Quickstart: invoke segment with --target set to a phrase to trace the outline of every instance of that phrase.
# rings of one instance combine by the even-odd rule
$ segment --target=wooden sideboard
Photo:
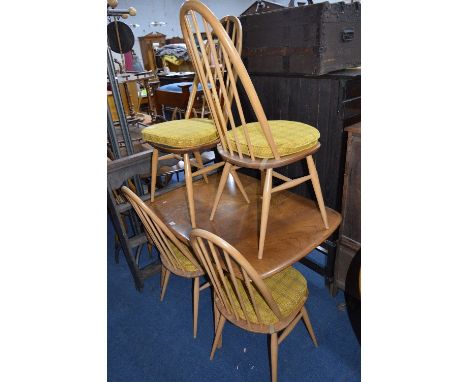
[[[166,44],[166,35],[156,32],[158,33],[151,33],[144,36],[138,38],[140,46],[142,56],[145,70],[153,71],[157,69],[157,65],[153,47],[153,43],[158,43],[160,47]]]
[[[338,246],[335,261],[334,282],[336,287],[345,291],[353,297],[360,298],[360,294],[358,286],[360,263],[360,258],[356,258],[356,255],[360,249],[361,245],[361,129],[360,122],[345,129],[347,133],[347,148],[343,190],[342,213],[342,223],[339,232]]]

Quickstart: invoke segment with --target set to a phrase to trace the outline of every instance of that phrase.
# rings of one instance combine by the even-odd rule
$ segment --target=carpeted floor
[[[159,275],[147,281],[143,293],[137,292],[123,255],[119,265],[114,262],[113,252],[114,228],[108,218],[108,380],[114,382],[183,381],[270,381],[269,344],[267,335],[249,333],[226,322],[223,334],[223,347],[217,350],[213,362],[209,357],[214,334],[210,289],[202,291],[200,297],[198,337],[194,340],[192,329],[192,281],[171,275],[164,302],[159,301]],[[309,297],[306,305],[320,346],[315,349],[302,321],[279,347],[278,375],[279,381],[336,381],[351,382],[360,380],[360,347],[349,322],[346,311],[337,306],[345,301],[341,292],[333,299],[325,288],[322,278],[299,263],[296,267],[308,279]],[[310,256],[320,262],[321,253],[313,252]],[[144,250],[142,260],[148,258],[148,253]]]

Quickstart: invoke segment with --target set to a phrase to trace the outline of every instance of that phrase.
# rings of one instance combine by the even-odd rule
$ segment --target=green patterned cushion
[[[292,267],[288,267],[282,271],[264,280],[265,283],[270,290],[273,298],[277,304],[282,315],[286,317],[293,313],[306,300],[308,291],[307,286],[307,282],[301,273]],[[254,297],[259,311],[260,319],[257,319],[254,308],[247,293],[246,288],[241,280],[237,280],[237,284],[244,303],[249,321],[259,324],[269,325],[277,323],[278,319],[261,295],[254,289]],[[234,308],[239,316],[243,319],[245,319],[244,313],[234,291],[230,278],[227,284],[229,292],[234,303]]]
[[[184,119],[165,122],[152,125],[142,130],[142,136],[145,141],[153,143],[160,144],[170,147],[179,148],[189,148],[216,142],[218,135],[216,128],[212,120],[208,119],[194,118],[192,119]]]
[[[290,155],[312,147],[316,145],[320,136],[319,132],[315,127],[299,122],[283,120],[270,120],[269,123],[270,128],[280,156]],[[262,158],[275,158],[258,122],[254,122],[246,124],[255,157]],[[242,127],[237,127],[235,132],[240,143],[242,154],[249,155],[248,147],[244,136]],[[238,151],[235,143],[233,131],[228,131],[228,136],[234,151]]]
[[[174,253],[179,270],[180,269],[186,272],[196,272],[200,270],[200,268],[196,265],[191,262],[169,239],[169,244]],[[180,244],[190,252],[190,250],[182,243],[180,243]]]

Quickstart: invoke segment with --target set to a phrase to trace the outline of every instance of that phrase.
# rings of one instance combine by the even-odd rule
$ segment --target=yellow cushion
[[[174,253],[177,260],[177,262],[180,266],[178,268],[184,271],[189,272],[194,272],[199,270],[199,268],[190,261],[171,241],[169,241],[169,245],[170,245]],[[181,245],[187,249],[187,251],[191,251],[182,243],[180,243]]]
[[[270,290],[273,298],[277,304],[283,316],[288,316],[302,304],[306,298],[307,294],[307,282],[300,272],[292,267],[289,267],[284,270],[264,280],[265,283]],[[257,319],[254,308],[247,293],[246,288],[241,280],[237,280],[237,284],[244,303],[249,321],[259,324],[269,325],[277,323],[278,319],[261,295],[253,288],[255,300],[259,311],[260,319]],[[228,289],[234,303],[234,308],[239,316],[243,319],[245,319],[244,313],[234,291],[231,280],[229,278]]]
[[[270,120],[269,125],[280,156],[290,155],[312,147],[316,145],[320,136],[319,132],[315,127],[299,122],[283,120]],[[258,122],[254,122],[246,124],[255,157],[262,158],[275,158]],[[240,144],[241,150],[243,154],[250,155],[243,131],[242,126],[236,128],[236,134]],[[228,133],[229,139],[233,148],[237,153],[237,149],[232,129]]]
[[[142,130],[142,136],[145,141],[177,148],[187,148],[207,144],[214,142],[218,139],[218,134],[215,126],[212,120],[208,119],[195,118],[191,119],[185,119],[170,121],[152,125]]]

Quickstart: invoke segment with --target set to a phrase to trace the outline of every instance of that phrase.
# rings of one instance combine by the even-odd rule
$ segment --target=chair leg
[[[266,170],[265,179],[263,190],[262,204],[260,229],[259,246],[258,259],[262,259],[263,255],[267,224],[268,222],[268,217],[271,198],[272,182],[272,169],[270,168]]]
[[[219,320],[219,319],[221,315],[215,304],[214,305],[213,307],[214,311],[214,330],[216,336],[216,331],[218,326]],[[218,342],[218,346],[217,347],[218,349],[222,347],[222,334]]]
[[[139,268],[139,264],[141,255],[141,250],[142,252],[143,245],[141,244],[142,245],[138,245],[135,256],[135,262],[138,268]]]
[[[147,242],[147,247],[149,258],[151,259],[153,258],[152,253],[153,246],[152,245],[150,242]]]
[[[319,207],[322,219],[326,229],[330,228],[329,227],[327,215],[321,189],[318,175],[313,159],[311,155],[306,157],[309,173],[311,176],[311,180],[313,187],[317,200]]]
[[[161,264],[161,274],[160,285],[161,291],[164,283],[164,281],[166,269],[163,264],[162,266]]]
[[[276,382],[277,380],[277,370],[278,350],[278,342],[277,333],[272,333],[271,336],[270,341],[271,361],[271,378],[272,382]]]
[[[212,221],[216,212],[219,202],[220,198],[222,194],[227,181],[228,176],[233,165],[228,162],[226,162],[224,166],[224,167],[220,181],[218,187],[214,203],[212,209],[210,217],[210,221]]]
[[[176,115],[178,110],[177,106],[173,111],[171,120],[175,120]]]
[[[199,153],[198,151],[193,153],[198,165],[200,166],[200,169],[204,167],[200,152]],[[205,181],[205,183],[209,183],[207,174],[204,174],[202,175]]]
[[[304,305],[301,310],[303,319],[307,329],[314,343],[315,347],[318,347],[318,343],[312,326],[306,309]]]
[[[196,338],[197,334],[198,313],[199,301],[199,277],[195,277],[197,278],[194,278],[193,297],[193,314],[194,314],[193,318],[193,322],[194,338]]]
[[[217,344],[221,336],[222,332],[226,319],[223,315],[220,314],[220,317],[218,325],[216,332],[216,335],[213,343],[212,350],[210,356],[210,360],[212,360],[214,356],[217,346]]]
[[[237,174],[236,169],[232,168],[230,172],[237,186],[238,187],[247,203],[248,204],[250,204],[250,201],[242,184],[240,179]]]
[[[117,233],[115,233],[114,238],[114,259],[116,264],[119,264],[120,249],[121,247],[119,239]]]
[[[163,301],[166,290],[168,283],[171,272],[170,271],[166,269],[165,271],[164,280],[163,286],[161,292],[160,301]]]
[[[266,170],[260,170],[260,187],[259,192],[263,192],[264,185],[265,181],[265,176]]]
[[[192,228],[196,228],[195,209],[194,203],[193,186],[191,167],[189,155],[188,153],[184,153],[184,163],[185,177],[187,193],[189,207],[189,211]]]
[[[150,191],[151,193],[150,198],[151,202],[153,202],[156,188],[156,180],[158,165],[158,154],[159,154],[157,149],[153,149],[152,159],[151,166],[151,187]]]

